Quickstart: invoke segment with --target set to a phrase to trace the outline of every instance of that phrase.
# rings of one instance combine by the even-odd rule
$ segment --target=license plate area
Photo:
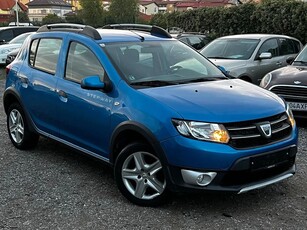
[[[307,113],[307,103],[297,102],[288,102],[288,104],[291,110],[296,111],[306,111]]]
[[[253,157],[250,158],[250,165],[251,171],[256,171],[261,170],[274,168],[282,164],[284,164],[288,163],[290,159],[288,151],[280,151],[282,152],[278,152],[266,155],[259,156]]]

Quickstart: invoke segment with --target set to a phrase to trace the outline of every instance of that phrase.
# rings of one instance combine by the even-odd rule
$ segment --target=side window
[[[2,31],[0,40],[3,41],[7,41],[7,42],[14,38],[13,31],[10,29],[6,30],[4,30]]]
[[[298,41],[294,40],[292,40],[292,42],[294,46],[294,50],[295,54],[299,53],[301,49],[300,43]]]
[[[60,39],[47,38],[43,38],[43,39],[33,41],[31,45],[30,52],[30,65],[36,68],[49,73],[53,74],[56,72],[56,68],[60,51],[62,40]]]
[[[65,78],[72,81],[80,83],[83,78],[90,76],[99,76],[102,81],[103,81],[105,71],[104,70],[99,61],[95,55],[90,49],[85,46],[81,44],[76,42],[72,42],[70,45],[67,60]]]
[[[31,44],[30,53],[29,61],[31,66],[34,66],[35,60],[35,56],[38,43],[39,40],[37,39],[35,40],[33,40]]]
[[[260,48],[258,52],[258,56],[259,55],[264,52],[270,52],[272,55],[272,57],[275,57],[279,55],[278,52],[278,44],[277,39],[270,39],[266,41],[265,41]]]
[[[295,53],[294,47],[292,41],[293,40],[281,38],[279,39],[280,43],[280,55],[284,55],[293,54]]]

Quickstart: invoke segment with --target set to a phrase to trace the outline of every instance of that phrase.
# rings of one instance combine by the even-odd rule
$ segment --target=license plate
[[[290,102],[289,102],[288,103],[289,106],[292,110],[297,111],[307,111],[307,103]]]

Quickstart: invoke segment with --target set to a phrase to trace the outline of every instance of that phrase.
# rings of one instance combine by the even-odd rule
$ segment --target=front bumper
[[[286,179],[294,175],[296,170],[295,161],[297,150],[297,145],[292,145],[278,150],[241,158],[235,161],[229,170],[221,171],[196,170],[192,169],[184,169],[179,167],[171,166],[168,169],[171,176],[172,185],[170,189],[177,191],[206,190],[209,191],[225,191],[238,193],[242,193],[269,185]],[[216,173],[211,182],[205,184],[199,183],[199,176],[203,172],[206,179],[208,174]],[[189,177],[185,175],[193,175]]]

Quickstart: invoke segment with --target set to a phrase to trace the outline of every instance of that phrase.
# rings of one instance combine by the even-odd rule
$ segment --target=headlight
[[[271,81],[272,77],[272,75],[273,74],[269,73],[265,75],[262,79],[260,83],[260,87],[265,88],[266,88]]]
[[[219,124],[201,122],[191,121],[178,120],[172,119],[173,123],[177,129],[180,134],[184,136],[193,138],[201,140],[217,142],[222,143],[228,143],[229,139],[230,139],[227,131],[223,125]]]
[[[290,122],[293,128],[295,125],[295,120],[292,112],[289,106],[287,104],[286,107],[287,105],[286,112],[287,114]]]

